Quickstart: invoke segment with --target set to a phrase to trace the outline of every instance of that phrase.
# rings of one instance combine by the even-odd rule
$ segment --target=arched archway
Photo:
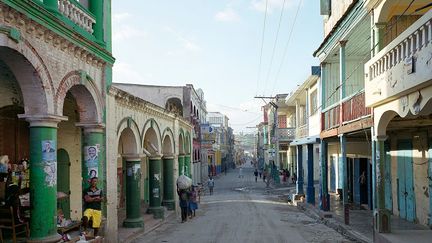
[[[191,178],[191,171],[192,167],[191,160],[191,151],[192,149],[191,136],[188,130],[185,134],[185,144],[184,146],[185,150],[184,169],[184,174],[189,177]]]
[[[178,146],[178,175],[184,175],[185,170],[184,172],[185,153],[185,138],[184,131],[181,129],[180,128],[179,134],[178,141],[179,139]]]
[[[148,212],[152,213],[155,218],[163,218],[164,212],[162,206],[162,193],[161,189],[162,181],[162,173],[161,169],[162,163],[162,157],[161,150],[162,146],[161,137],[159,126],[155,119],[149,119],[146,123],[144,127],[143,134],[143,148],[148,157],[148,173],[149,203],[149,207]]]
[[[170,98],[166,101],[165,108],[165,109],[180,116],[183,116],[183,107],[182,102],[179,98],[175,97],[171,98]]]
[[[170,210],[175,210],[174,191],[174,152],[175,154],[174,145],[174,138],[171,129],[167,128],[164,132],[163,137],[163,145],[162,149],[163,157],[163,166],[162,170],[163,174],[163,199],[162,204]]]
[[[142,227],[145,225],[141,216],[141,179],[142,175],[140,149],[140,143],[139,132],[134,121],[130,118],[127,118],[120,124],[118,132],[118,148],[119,160],[117,161],[118,175],[118,186],[119,196],[118,201],[119,209],[118,216],[120,222],[123,222],[123,226],[131,228]],[[126,216],[123,212],[126,205]]]

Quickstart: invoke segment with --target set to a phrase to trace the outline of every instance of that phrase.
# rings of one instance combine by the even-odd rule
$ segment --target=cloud
[[[281,9],[283,5],[284,0],[252,0],[251,5],[252,9],[257,10],[255,11],[265,12],[266,8],[266,1],[268,1],[267,4],[267,11],[268,13],[272,13],[274,10]],[[295,0],[285,0],[285,7],[289,7],[293,5],[295,2],[299,2]]]
[[[151,74],[144,74],[144,75],[138,72],[133,66],[128,63],[122,62],[116,62],[113,67],[113,82],[126,83],[143,83],[147,81],[143,79],[150,79],[154,76]]]
[[[175,36],[177,41],[179,42],[184,50],[192,52],[199,52],[203,49],[190,37],[188,37],[182,34],[174,29],[170,27],[165,27],[165,30]],[[174,51],[169,51],[170,54],[177,53]]]
[[[240,18],[238,14],[232,9],[230,8],[226,8],[226,9],[215,14],[215,20],[222,22],[231,22],[238,21]]]
[[[114,23],[122,22],[123,21],[130,18],[132,15],[130,13],[126,12],[121,12],[123,13],[115,13],[113,14],[113,18],[112,18]]]
[[[133,26],[129,25],[124,25],[120,26],[115,26],[113,29],[113,40],[116,41],[122,41],[134,38],[141,37],[146,37],[147,35],[148,34],[144,31]]]

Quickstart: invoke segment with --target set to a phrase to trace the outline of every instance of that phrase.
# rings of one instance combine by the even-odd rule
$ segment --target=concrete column
[[[303,158],[302,149],[302,145],[297,145],[297,176],[296,191],[297,197],[302,196],[304,196],[304,191],[303,186],[304,182],[303,173]]]
[[[105,159],[106,157],[104,141],[104,124],[86,124],[78,123],[75,125],[83,128],[82,145],[82,186],[83,190],[87,189],[90,185],[89,182],[92,177],[98,177],[98,187],[104,189],[106,192],[105,167]],[[105,205],[104,210],[105,212]]]
[[[94,14],[96,19],[96,23],[93,26],[93,34],[99,43],[104,43],[104,25],[103,27],[104,21],[104,17],[103,19],[104,11],[104,0],[93,0],[89,1],[89,8],[90,12]]]
[[[44,4],[46,9],[54,13],[55,14],[59,14],[58,5],[58,0],[43,0],[43,4]]]
[[[390,214],[389,210],[386,209],[385,204],[385,160],[386,156],[385,145],[385,141],[387,138],[387,136],[379,136],[374,138],[376,145],[375,150],[376,148],[375,156],[376,154],[376,182],[375,186],[377,195],[376,196],[377,207],[374,211],[374,224],[375,228],[374,230],[380,233],[388,233],[391,231]]]
[[[188,154],[184,156],[184,175],[188,176],[187,177],[191,178],[191,156],[192,155]]]
[[[321,62],[321,72],[320,83],[321,87],[319,90],[321,97],[321,105],[322,109],[326,108],[326,99],[327,101],[326,92],[327,72],[327,63],[323,62],[322,64]]]
[[[347,175],[348,175],[347,171],[347,167],[346,146],[346,135],[342,134],[341,136],[340,134],[340,150],[341,156],[339,162],[340,163],[341,163],[340,169],[341,167],[342,171],[339,171],[339,175],[342,179],[342,192],[344,211],[344,220],[345,224],[349,225],[349,214],[348,193],[348,180]]]
[[[48,117],[44,118],[38,117],[23,117],[30,123],[30,200],[31,204],[30,211],[31,215],[30,222],[30,238],[28,242],[55,242],[59,241],[61,237],[57,232],[57,124],[62,120],[67,120],[60,117]]]
[[[321,204],[320,206],[321,210],[325,211],[329,211],[330,209],[330,196],[328,192],[328,144],[325,140],[321,140],[320,149],[321,154],[320,152],[321,180]]]
[[[346,60],[345,49],[347,41],[345,40],[342,41],[340,41],[340,47],[339,51],[340,55],[339,66],[340,64],[340,89],[339,87],[340,93],[340,103],[346,94],[345,88],[346,70]],[[340,110],[342,113],[342,106]],[[342,115],[340,118],[342,119]]]
[[[163,200],[162,204],[169,210],[174,210],[175,208],[174,193],[174,158],[173,156],[164,156],[163,159],[163,187],[164,191]]]
[[[129,228],[140,228],[144,227],[144,222],[141,216],[141,178],[142,174],[141,165],[141,156],[137,155],[124,155],[123,157],[126,161],[126,219],[123,223],[123,226]]]
[[[306,202],[314,205],[315,203],[315,196],[314,177],[314,161],[313,144],[309,144],[307,145],[308,155],[308,161],[307,159],[308,165],[308,177],[307,194],[306,199],[308,201]]]
[[[185,173],[184,166],[185,159],[185,155],[182,154],[178,156],[178,168],[179,176],[182,175],[186,174]]]
[[[161,206],[161,202],[162,202],[160,189],[161,173],[161,157],[156,156],[154,157],[150,157],[149,160],[149,188],[150,194],[149,207],[148,211],[153,214],[154,218],[158,219],[164,217],[164,210]]]
[[[373,29],[374,33],[374,55],[378,54],[378,53],[384,46],[384,40],[386,23],[375,23],[375,25]]]

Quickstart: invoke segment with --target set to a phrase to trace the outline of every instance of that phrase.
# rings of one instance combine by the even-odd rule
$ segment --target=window
[[[325,15],[330,16],[331,14],[331,0],[321,0],[320,3],[320,13],[321,15]]]
[[[314,115],[317,112],[318,108],[317,91],[318,90],[314,90],[310,95],[310,115]]]
[[[278,127],[281,128],[287,128],[287,120],[286,115],[279,115],[278,118]]]

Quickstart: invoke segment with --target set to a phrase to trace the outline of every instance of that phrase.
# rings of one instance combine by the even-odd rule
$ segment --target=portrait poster
[[[54,162],[45,162],[44,164],[45,182],[47,186],[52,187],[56,186],[57,178],[57,164],[54,160]]]
[[[88,178],[91,179],[95,177],[98,177],[98,167],[91,167],[89,168],[88,169]]]
[[[41,142],[42,148],[42,161],[56,161],[56,145],[54,141],[55,140],[44,140]]]
[[[86,146],[84,147],[85,155],[85,159],[87,167],[88,168],[98,168],[99,160],[98,161],[98,156],[99,150],[97,146]]]

